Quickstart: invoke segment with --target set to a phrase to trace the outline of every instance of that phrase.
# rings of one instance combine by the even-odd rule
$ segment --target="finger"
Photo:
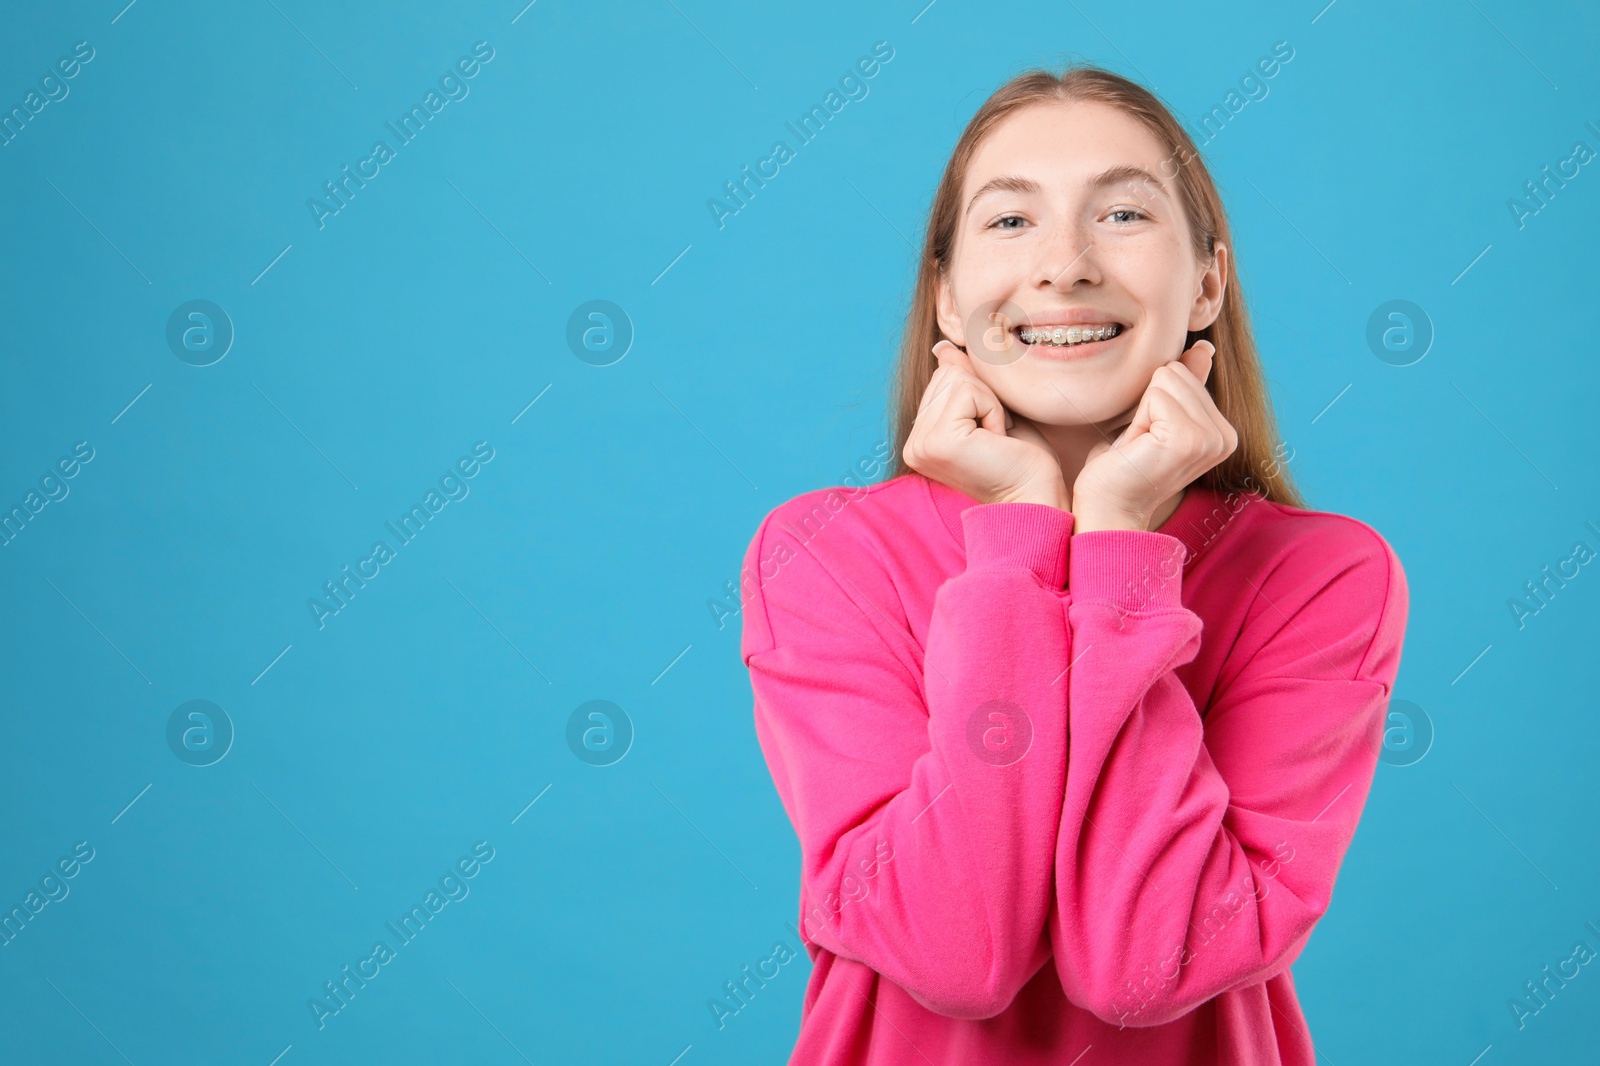
[[[980,423],[984,428],[992,431],[1001,436],[1006,436],[1007,412],[995,394],[985,386],[979,390],[974,390],[974,394],[978,401],[981,412]]]
[[[1005,437],[1005,409],[993,392],[975,377],[961,376],[955,378],[949,390],[947,399],[931,413],[935,424],[948,425],[958,422],[971,421],[986,429]]]
[[[971,403],[962,405],[958,414],[952,415],[947,411],[935,417],[941,421],[951,417],[976,421],[985,428],[1004,435],[1006,413],[997,396],[975,374],[968,354],[949,340],[943,338],[933,346],[933,353],[940,363],[937,373],[944,372],[952,383],[961,382],[975,389]]]
[[[1214,363],[1215,345],[1206,340],[1199,340],[1179,357],[1178,361],[1189,369],[1200,383],[1205,384]]]
[[[1202,339],[1191,346],[1176,359],[1164,364],[1175,370],[1186,371],[1176,375],[1175,381],[1181,381],[1201,403],[1204,409],[1210,410],[1215,408],[1214,402],[1205,384],[1214,365],[1216,348],[1212,342]]]
[[[961,380],[959,374],[948,366],[941,365],[933,374],[924,393],[917,417],[917,424],[930,427],[945,420],[944,410],[948,403],[953,389]]]
[[[1201,425],[1209,424],[1225,437],[1232,427],[1215,403],[1214,399],[1190,364],[1182,361],[1175,361],[1167,366],[1173,371],[1168,379],[1177,391],[1178,398],[1185,401],[1185,407]]]
[[[1152,388],[1167,394],[1178,405],[1174,415],[1203,427],[1217,428],[1216,423],[1208,409],[1213,407],[1208,393],[1183,363],[1175,361],[1159,369],[1153,377]]]
[[[960,349],[948,340],[941,340],[933,345],[931,350],[938,363],[919,404],[919,413],[928,407],[930,402],[948,389],[952,376],[950,372],[961,369],[956,360],[965,357]],[[970,362],[967,366],[970,373]]]
[[[1179,361],[1175,360],[1156,369],[1148,385],[1132,422],[1119,440],[1128,439],[1150,429],[1155,422],[1179,419],[1204,425],[1207,421],[1191,388],[1198,387]]]
[[[1170,374],[1160,375],[1168,387],[1156,386],[1152,389],[1152,419],[1166,423],[1174,432],[1169,441],[1181,449],[1206,458],[1208,467],[1230,453],[1235,447],[1228,422],[1219,415],[1214,419],[1207,414],[1207,409],[1214,409],[1202,387],[1190,377],[1188,371],[1174,366]]]
[[[923,392],[918,409],[919,414],[928,408],[933,399],[939,395],[947,385],[948,377],[942,366],[935,370]]]
[[[940,363],[940,367],[948,366],[972,372],[973,368],[968,354],[952,342],[946,339],[942,339],[934,345],[933,352]]]
[[[1019,414],[1013,413],[1012,424],[1008,426],[1007,435],[1014,439],[1024,440],[1039,446],[1053,455],[1055,450],[1036,423]]]
[[[1097,424],[1105,445],[1113,448],[1126,435],[1144,402],[1142,393],[1139,400],[1132,406],[1112,418]]]
[[[1150,409],[1150,400],[1151,388],[1147,386],[1133,412],[1131,420],[1122,429],[1112,443],[1113,448],[1119,447],[1125,442],[1147,431],[1151,425]]]
[[[945,361],[941,357],[942,353],[938,345],[934,345],[933,354],[940,360],[939,365],[932,374],[919,404],[919,412],[929,406],[930,402],[946,392],[952,382],[960,376],[960,370]]]

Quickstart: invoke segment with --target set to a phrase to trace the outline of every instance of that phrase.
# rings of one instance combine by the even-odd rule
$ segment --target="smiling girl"
[[[1315,1053],[1289,970],[1325,911],[1374,775],[1409,604],[1403,570],[1384,538],[1356,519],[1305,508],[1284,470],[1217,189],[1187,134],[1153,94],[1109,71],[1083,68],[1019,75],[981,106],[959,139],[935,196],[897,374],[894,476],[862,493],[818,489],[774,508],[750,542],[747,567],[780,551],[786,564],[775,579],[746,585],[742,655],[751,675],[757,736],[801,846],[800,929],[813,962],[793,1064],[1075,1063],[1203,1064],[1312,1064]]]

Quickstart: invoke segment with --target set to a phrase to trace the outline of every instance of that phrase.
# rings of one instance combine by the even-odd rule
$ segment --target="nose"
[[[1092,285],[1101,281],[1092,237],[1082,227],[1062,221],[1050,231],[1040,243],[1040,256],[1037,272],[1039,288],[1072,288],[1080,279]]]

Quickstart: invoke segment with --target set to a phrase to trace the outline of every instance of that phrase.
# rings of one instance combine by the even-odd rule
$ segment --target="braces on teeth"
[[[1102,328],[1094,329],[1086,329],[1075,326],[1037,329],[1030,327],[1022,327],[1019,332],[1023,342],[1027,344],[1049,344],[1066,346],[1108,339],[1120,333],[1120,327],[1114,324]]]

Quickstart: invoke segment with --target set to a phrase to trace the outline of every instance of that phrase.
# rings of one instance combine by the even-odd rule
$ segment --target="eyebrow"
[[[1139,181],[1151,185],[1164,196],[1169,196],[1167,189],[1157,177],[1144,168],[1132,165],[1117,165],[1087,179],[1084,183],[1085,189],[1096,189],[1125,182]],[[1015,175],[1001,175],[984,184],[970,199],[965,213],[969,214],[979,198],[991,192],[1006,191],[1031,194],[1042,192],[1040,185],[1031,179]]]

